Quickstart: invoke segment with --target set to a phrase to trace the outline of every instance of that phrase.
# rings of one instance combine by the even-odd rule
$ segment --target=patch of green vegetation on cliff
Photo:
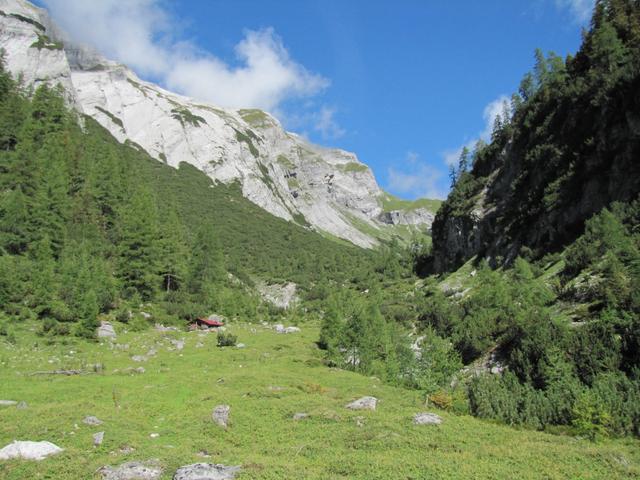
[[[257,109],[242,109],[238,111],[238,112],[242,119],[252,126],[256,128],[262,128],[268,126],[272,124],[269,117],[266,113],[261,110]]]
[[[201,124],[206,124],[207,122],[204,118],[194,114],[191,111],[184,107],[178,107],[171,110],[172,117],[180,122],[183,127],[188,124],[194,127],[200,127]]]
[[[346,173],[360,173],[365,172],[369,170],[367,166],[363,164],[356,162],[349,162],[349,163],[338,165],[338,168],[342,171]]]
[[[58,41],[53,42],[47,35],[42,34],[38,34],[38,40],[30,45],[30,48],[44,49],[53,50],[62,50],[64,47],[62,43]]]
[[[124,126],[122,120],[107,110],[99,106],[96,106],[95,109],[101,112],[107,116],[114,123],[124,130]]]
[[[250,153],[257,159],[260,155],[259,152],[253,143],[252,138],[258,138],[249,130],[246,134],[234,128],[236,136],[237,141],[245,143],[249,149]]]
[[[411,201],[412,200],[404,200],[385,192],[380,198],[382,205],[383,211],[387,212],[396,211],[408,211],[423,208],[431,212],[436,213],[442,204],[442,200],[423,198]]]

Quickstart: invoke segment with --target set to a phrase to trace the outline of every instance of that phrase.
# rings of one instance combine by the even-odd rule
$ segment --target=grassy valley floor
[[[94,472],[103,465],[118,465],[127,461],[159,459],[168,480],[179,466],[197,462],[243,465],[239,479],[397,479],[460,478],[489,479],[640,478],[640,442],[631,439],[611,440],[600,443],[569,437],[516,429],[423,407],[420,393],[386,386],[376,379],[322,366],[321,353],[316,347],[317,327],[305,325],[300,333],[284,335],[259,325],[236,325],[230,328],[246,348],[216,348],[216,334],[195,332],[164,332],[120,333],[116,342],[89,343],[73,339],[66,344],[45,345],[46,339],[27,331],[17,331],[18,345],[0,344],[0,399],[26,401],[29,408],[0,407],[0,448],[14,440],[48,440],[65,449],[62,453],[39,462],[13,461],[0,463],[0,478],[8,480],[32,478],[65,479],[98,478]],[[73,376],[29,374],[34,372],[61,369],[82,369],[97,363],[104,363],[104,372]],[[344,404],[367,394],[380,399],[377,411],[349,411]],[[231,425],[226,431],[211,421],[212,409],[219,404],[231,405]],[[413,426],[412,415],[424,411],[434,411],[445,419],[441,426]],[[98,426],[86,426],[81,420],[91,414],[105,422]],[[95,448],[92,443],[92,433],[105,431],[104,444]],[[306,419],[295,421],[291,417],[299,411],[311,415]],[[170,341],[185,338],[185,346],[181,351]],[[132,356],[150,354],[147,361],[134,362]],[[142,365],[145,373],[130,373]]]

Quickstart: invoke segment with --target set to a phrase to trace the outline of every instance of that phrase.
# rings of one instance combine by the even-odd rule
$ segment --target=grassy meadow
[[[52,343],[36,335],[23,324],[16,345],[0,343],[0,399],[26,401],[29,408],[0,407],[0,447],[14,440],[48,440],[65,449],[63,453],[39,462],[13,461],[0,463],[0,478],[8,480],[29,479],[78,479],[97,478],[96,470],[104,465],[118,465],[127,461],[157,459],[163,466],[168,480],[180,465],[203,462],[243,466],[239,479],[315,479],[540,478],[555,479],[640,478],[640,442],[631,438],[594,443],[587,440],[507,427],[465,416],[457,416],[423,405],[419,392],[386,386],[377,379],[326,367],[314,342],[318,337],[318,326],[304,324],[300,333],[282,335],[262,325],[238,324],[228,328],[246,348],[216,347],[216,333],[147,331],[125,333],[118,323],[118,340],[95,343],[75,339]],[[365,395],[375,395],[379,400],[377,411],[349,411],[344,404]],[[219,404],[231,405],[231,424],[226,431],[211,421],[212,409]],[[433,411],[445,419],[441,426],[413,426],[412,415],[424,411]],[[93,373],[69,376],[32,373],[61,369],[83,369]],[[86,426],[81,420],[91,414],[105,422],[98,426]],[[94,448],[92,434],[104,430],[104,444]],[[291,418],[297,412],[309,413],[309,418],[296,421]],[[185,346],[181,351],[170,341],[185,338]],[[132,361],[135,355],[149,356],[145,362]],[[104,370],[95,374],[92,365],[103,364]],[[144,373],[131,372],[142,365]]]

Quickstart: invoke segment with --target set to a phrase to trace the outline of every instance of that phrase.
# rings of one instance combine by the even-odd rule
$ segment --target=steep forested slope
[[[582,233],[586,219],[614,201],[630,201],[637,197],[640,187],[640,4],[633,0],[598,1],[590,30],[585,34],[581,48],[574,57],[562,58],[537,52],[534,73],[525,75],[519,90],[496,123],[490,145],[478,145],[473,155],[471,169],[467,171],[465,159],[455,176],[455,186],[437,216],[433,226],[433,258],[427,268],[438,271],[455,269],[474,255],[488,257],[494,265],[512,261],[523,248],[536,258],[566,245]]]

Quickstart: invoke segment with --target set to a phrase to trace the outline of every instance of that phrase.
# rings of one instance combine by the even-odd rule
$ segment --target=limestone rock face
[[[143,149],[153,157],[176,168],[182,161],[195,166],[216,181],[227,183],[238,182],[245,197],[272,214],[314,230],[323,231],[365,247],[377,245],[375,232],[392,224],[429,223],[431,219],[419,213],[393,215],[380,219],[383,192],[378,185],[371,170],[352,153],[313,145],[300,136],[285,131],[275,118],[260,110],[233,110],[221,108],[172,93],[139,78],[127,67],[106,59],[91,49],[75,45],[50,20],[45,10],[37,8],[25,0],[0,0],[0,47],[7,51],[7,69],[16,76],[21,75],[28,86],[62,84],[69,103],[80,112],[93,117],[118,140]]]

